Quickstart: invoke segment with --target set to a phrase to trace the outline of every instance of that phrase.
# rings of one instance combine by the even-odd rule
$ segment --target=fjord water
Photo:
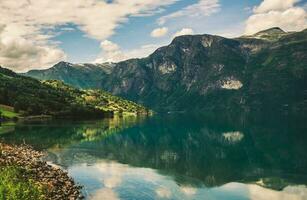
[[[76,122],[60,121],[30,124],[3,125],[1,129],[1,140],[8,143],[24,143],[32,145],[36,149],[48,152],[46,160],[62,167],[68,171],[75,181],[84,186],[83,192],[87,199],[134,200],[166,199],[227,200],[267,199],[271,200],[280,199],[307,199],[307,138],[306,125],[294,119],[278,120],[248,120],[241,118],[220,119],[220,117],[208,117],[196,115],[183,115],[175,115],[155,116],[151,118],[117,118],[99,121]]]

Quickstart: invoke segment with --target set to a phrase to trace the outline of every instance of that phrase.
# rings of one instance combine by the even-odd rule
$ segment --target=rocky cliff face
[[[85,65],[86,67],[65,63],[61,63],[50,69],[42,71],[29,71],[27,75],[42,79],[58,79],[80,87],[102,88],[115,94],[143,104],[159,111],[217,111],[235,111],[240,110],[247,111],[256,110],[260,111],[273,110],[285,112],[302,112],[307,110],[307,81],[306,77],[307,71],[307,30],[295,33],[285,33],[281,29],[273,28],[254,35],[231,39],[224,38],[219,36],[207,35],[181,36],[174,39],[170,45],[158,49],[148,57],[143,59],[133,59],[114,64],[96,65]]]

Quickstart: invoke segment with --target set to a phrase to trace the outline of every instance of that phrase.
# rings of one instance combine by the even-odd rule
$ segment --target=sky
[[[182,35],[201,34],[213,34],[231,38],[243,35],[250,35],[265,29],[278,26],[286,31],[300,31],[307,28],[307,0],[65,0],[61,1],[47,0],[0,0],[0,65],[18,72],[25,72],[32,69],[46,69],[61,61],[76,63],[93,63],[116,62],[132,58],[146,57],[159,47],[169,44],[174,37]]]

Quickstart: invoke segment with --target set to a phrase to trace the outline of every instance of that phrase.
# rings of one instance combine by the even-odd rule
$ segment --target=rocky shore
[[[72,178],[70,178],[66,172],[59,168],[55,166],[48,165],[42,158],[44,154],[40,152],[34,150],[30,147],[25,145],[21,146],[13,146],[0,143],[0,166],[17,166],[24,169],[27,173],[24,176],[33,180],[46,191],[44,195],[44,199],[51,200],[75,200],[84,198],[80,191],[81,187],[75,184]]]

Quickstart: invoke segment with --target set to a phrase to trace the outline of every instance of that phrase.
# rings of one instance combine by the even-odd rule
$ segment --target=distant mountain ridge
[[[291,34],[291,32],[289,33],[284,31],[278,27],[274,27],[269,29],[268,29],[249,36],[242,36],[245,37],[258,39],[271,40],[277,40],[282,37],[286,35]]]
[[[33,70],[27,73],[26,74],[39,79],[44,80],[60,80],[66,83],[76,87],[85,89],[94,88],[102,88],[100,80],[105,76],[110,73],[111,73],[113,65],[112,63],[98,64],[73,64],[66,62],[60,62],[51,68],[47,70]]]
[[[245,36],[231,39],[213,35],[193,35],[176,37],[169,45],[158,49],[148,57],[140,59],[134,59],[112,64],[86,64],[84,68],[78,64],[60,63],[49,69],[30,71],[25,75],[44,80],[56,79],[81,88],[102,88],[112,93],[143,104],[159,111],[235,111],[239,110],[247,112],[254,110],[259,111],[275,110],[285,113],[300,113],[307,111],[307,85],[306,81],[307,67],[307,29],[300,32],[287,33],[279,28],[272,28],[250,36]]]

